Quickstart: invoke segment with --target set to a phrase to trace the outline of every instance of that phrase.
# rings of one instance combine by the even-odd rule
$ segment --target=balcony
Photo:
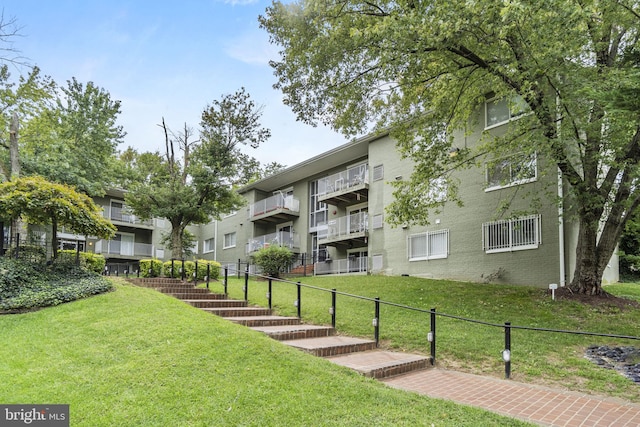
[[[345,259],[330,260],[328,259],[323,262],[316,262],[314,271],[316,275],[333,274],[362,273],[366,273],[368,268],[368,257],[364,256],[351,256]]]
[[[246,245],[246,254],[251,254],[259,250],[273,245],[278,246],[286,247],[290,249],[294,252],[299,252],[300,246],[300,237],[298,233],[279,231],[281,232],[271,233],[266,235],[254,237],[255,238],[250,239]]]
[[[286,196],[278,194],[259,201],[254,203],[249,206],[249,220],[255,222],[264,222],[277,223],[284,222],[299,217],[300,205],[300,200],[290,195]]]
[[[137,243],[124,241],[106,240],[98,240],[95,245],[95,253],[105,255],[106,258],[117,256],[136,258],[143,257],[151,257],[153,253],[153,245],[151,244]]]
[[[366,246],[368,234],[368,217],[367,212],[359,212],[343,217],[337,218],[328,222],[326,234],[318,234],[318,244],[322,244],[330,246],[345,245],[351,247],[357,247]]]
[[[128,210],[130,209],[113,206],[102,206],[103,210],[103,217],[115,222],[116,223],[138,226],[142,226],[142,228],[152,228],[154,223],[150,220],[142,220],[137,217]]]
[[[368,201],[368,188],[369,182],[368,165],[365,164],[350,168],[346,170],[329,176],[319,182],[319,188],[318,201],[338,206],[345,206]]]

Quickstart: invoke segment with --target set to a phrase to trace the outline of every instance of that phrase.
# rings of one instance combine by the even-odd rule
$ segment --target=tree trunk
[[[19,123],[18,116],[15,111],[12,116],[10,127],[10,165],[11,169],[10,176],[10,180],[14,180],[15,178],[19,178],[20,174],[19,154],[18,143],[18,137]]]
[[[591,221],[582,217],[580,220],[578,239],[576,250],[576,262],[573,279],[570,284],[570,289],[577,293],[591,295],[598,295],[602,294],[602,275],[603,271],[600,267],[601,263],[599,258],[604,255],[598,253],[597,226],[597,221]]]
[[[57,231],[58,227],[56,218],[52,218],[52,239],[51,243],[52,255],[52,259],[55,260],[57,259],[58,250],[57,239]]]
[[[184,228],[180,225],[172,225],[171,235],[171,239],[172,259],[183,259],[182,235]]]
[[[11,119],[9,136],[10,142],[9,151],[10,149],[10,173],[9,180],[11,181],[20,177],[20,172],[18,138],[19,122],[17,113],[14,112]],[[11,241],[15,241],[17,235],[19,234],[26,238],[26,228],[21,218],[16,218],[11,222],[10,239]]]

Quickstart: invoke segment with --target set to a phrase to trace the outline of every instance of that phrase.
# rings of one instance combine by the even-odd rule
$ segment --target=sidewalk
[[[612,398],[592,396],[573,392],[556,390],[545,387],[512,381],[432,368],[382,380],[390,386],[423,394],[431,397],[449,400],[459,403],[477,407],[544,426],[564,426],[569,427],[608,426],[623,427],[640,426],[640,405],[635,404]]]

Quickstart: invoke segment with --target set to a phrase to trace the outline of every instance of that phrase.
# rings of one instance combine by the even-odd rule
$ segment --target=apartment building
[[[387,134],[373,134],[342,145],[238,190],[246,201],[246,206],[208,224],[190,227],[198,242],[194,248],[197,258],[216,260],[228,266],[246,262],[258,250],[270,245],[286,246],[299,256],[299,262],[313,265],[313,274],[370,274],[403,275],[482,282],[492,282],[546,286],[551,283],[564,284],[569,282],[574,269],[577,227],[563,209],[546,198],[541,198],[542,203],[534,205],[526,195],[552,193],[560,195],[567,190],[559,181],[555,165],[546,164],[541,156],[518,153],[499,159],[489,159],[480,166],[457,172],[463,205],[449,204],[432,216],[429,225],[391,227],[385,219],[385,208],[394,200],[392,182],[409,178],[414,164],[399,155],[395,141]],[[171,253],[161,245],[161,236],[170,230],[165,220],[141,221],[127,211],[122,191],[111,191],[107,196],[96,200],[119,230],[111,241],[88,239],[87,249],[104,254],[108,264],[126,263],[148,257],[167,260]],[[479,144],[480,134],[488,132],[499,134],[521,113],[509,110],[515,104],[497,100],[479,108],[475,132],[456,136],[454,147],[462,149]],[[604,276],[606,282],[618,281],[618,263],[615,254]],[[498,215],[498,207],[509,199],[512,212],[528,212],[520,216]]]
[[[387,133],[364,137],[326,152],[245,187],[240,190],[247,202],[246,208],[199,229],[200,242],[205,248],[203,255],[231,264],[248,258],[252,253],[268,245],[284,245],[314,263],[314,275],[348,273],[404,275],[482,282],[486,281],[544,286],[554,282],[561,285],[569,282],[574,269],[577,226],[562,209],[545,197],[535,209],[529,197],[514,197],[514,194],[541,194],[567,191],[559,181],[555,165],[548,165],[541,156],[516,153],[502,159],[488,159],[482,166],[458,172],[463,206],[451,203],[432,217],[429,225],[392,227],[385,221],[385,208],[393,199],[392,181],[408,179],[413,167],[411,161],[400,157],[394,140]],[[478,129],[470,135],[458,135],[454,145],[460,148],[478,145],[481,132],[501,132],[519,115],[509,110],[511,103],[495,101],[478,110]],[[618,281],[617,255],[613,256],[604,277],[607,282]],[[510,212],[528,212],[520,216],[498,216],[498,208],[507,200],[511,203]]]

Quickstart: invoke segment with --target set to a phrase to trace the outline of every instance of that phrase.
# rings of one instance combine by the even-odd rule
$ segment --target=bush
[[[68,263],[60,263],[47,267],[4,257],[0,259],[0,310],[18,310],[55,305],[112,290],[113,286],[109,280],[95,273]]]
[[[17,252],[17,259],[24,260],[33,263],[46,263],[46,250],[45,246],[41,245],[33,244],[25,244],[16,249],[15,247],[10,247],[7,251],[5,255],[10,258],[16,258],[16,250]]]
[[[106,261],[103,255],[89,252],[77,252],[74,250],[60,250],[58,253],[58,258],[57,262],[75,264],[77,255],[79,254],[80,266],[88,270],[99,274],[103,272],[106,264]]]
[[[269,276],[276,278],[290,266],[293,258],[293,254],[291,250],[285,247],[277,246],[269,246],[258,251],[253,257],[254,263],[262,268],[263,274]]]
[[[163,265],[161,260],[156,259],[143,259],[139,261],[140,269],[140,276],[144,278],[159,277],[162,273],[162,269]]]
[[[172,261],[168,261],[163,264],[163,276],[167,277],[176,278],[182,278],[182,260],[173,260],[173,271],[172,268]],[[187,281],[193,279],[193,274],[195,271],[195,263],[192,261],[184,261],[184,270],[185,268],[184,276]]]
[[[210,280],[216,280],[220,277],[221,265],[218,261],[203,260],[197,260],[197,266],[198,264],[196,280],[205,280],[207,273],[207,265],[209,265],[209,276]]]

